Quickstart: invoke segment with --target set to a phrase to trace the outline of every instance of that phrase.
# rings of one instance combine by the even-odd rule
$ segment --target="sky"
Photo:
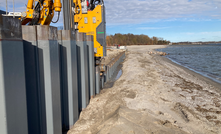
[[[126,33],[139,34],[144,34],[150,37],[154,36],[163,38],[172,42],[191,41],[221,41],[221,0],[104,0],[106,8],[106,16],[107,34],[109,35],[117,33],[128,34]],[[22,12],[20,11],[25,11],[25,5],[29,0],[15,0],[15,11]],[[0,0],[0,9],[5,10],[5,0]],[[9,11],[13,11],[12,0],[8,0],[8,5]],[[60,21],[54,26],[62,26],[63,24],[62,15]],[[57,16],[53,17],[56,21]]]

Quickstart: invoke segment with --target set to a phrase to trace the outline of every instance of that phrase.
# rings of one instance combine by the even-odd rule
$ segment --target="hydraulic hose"
[[[52,23],[57,23],[59,21],[60,13],[61,12],[58,12],[58,16],[57,21],[53,22],[52,20]]]

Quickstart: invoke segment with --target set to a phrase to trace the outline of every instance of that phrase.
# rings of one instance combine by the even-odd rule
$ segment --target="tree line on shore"
[[[126,46],[127,45],[166,45],[170,43],[171,42],[163,39],[164,38],[154,37],[150,38],[149,36],[143,34],[139,35],[129,34],[131,33],[126,34],[122,34],[118,33],[114,35],[108,35],[106,36],[106,40],[107,46],[122,45]]]

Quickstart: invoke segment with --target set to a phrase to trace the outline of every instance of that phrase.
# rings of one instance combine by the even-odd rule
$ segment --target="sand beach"
[[[127,51],[125,60],[122,64],[122,76],[116,81],[115,81],[112,87],[103,89],[101,93],[91,100],[87,108],[81,112],[80,118],[70,131],[67,134],[221,134],[221,85],[213,81],[194,72],[172,62],[166,58],[155,53],[154,49],[167,47],[163,45],[149,45],[147,46],[129,46]]]

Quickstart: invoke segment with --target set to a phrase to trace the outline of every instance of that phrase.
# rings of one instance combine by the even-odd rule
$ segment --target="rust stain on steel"
[[[86,41],[86,33],[81,33],[77,32],[75,33],[76,39],[76,41]]]
[[[58,30],[58,34],[57,32],[58,36],[58,40],[62,40],[62,30]]]
[[[86,35],[86,41],[92,41],[93,43],[93,36],[91,35]]]
[[[10,17],[0,15],[0,39],[11,39],[22,40],[22,34],[21,21],[17,19]]]
[[[58,35],[57,28],[55,27],[44,25],[38,25],[37,28],[37,39],[40,40],[56,40],[58,39]]]
[[[75,34],[74,31],[70,30],[62,30],[62,40],[75,40],[76,36],[75,38]]]
[[[105,66],[103,63],[101,66],[100,64],[100,70],[101,72],[105,72],[106,71]]]
[[[30,26],[22,25],[22,36],[23,40],[32,41],[36,41],[37,39],[37,35],[36,26]]]
[[[62,30],[62,40],[71,40],[71,34],[70,30]]]

